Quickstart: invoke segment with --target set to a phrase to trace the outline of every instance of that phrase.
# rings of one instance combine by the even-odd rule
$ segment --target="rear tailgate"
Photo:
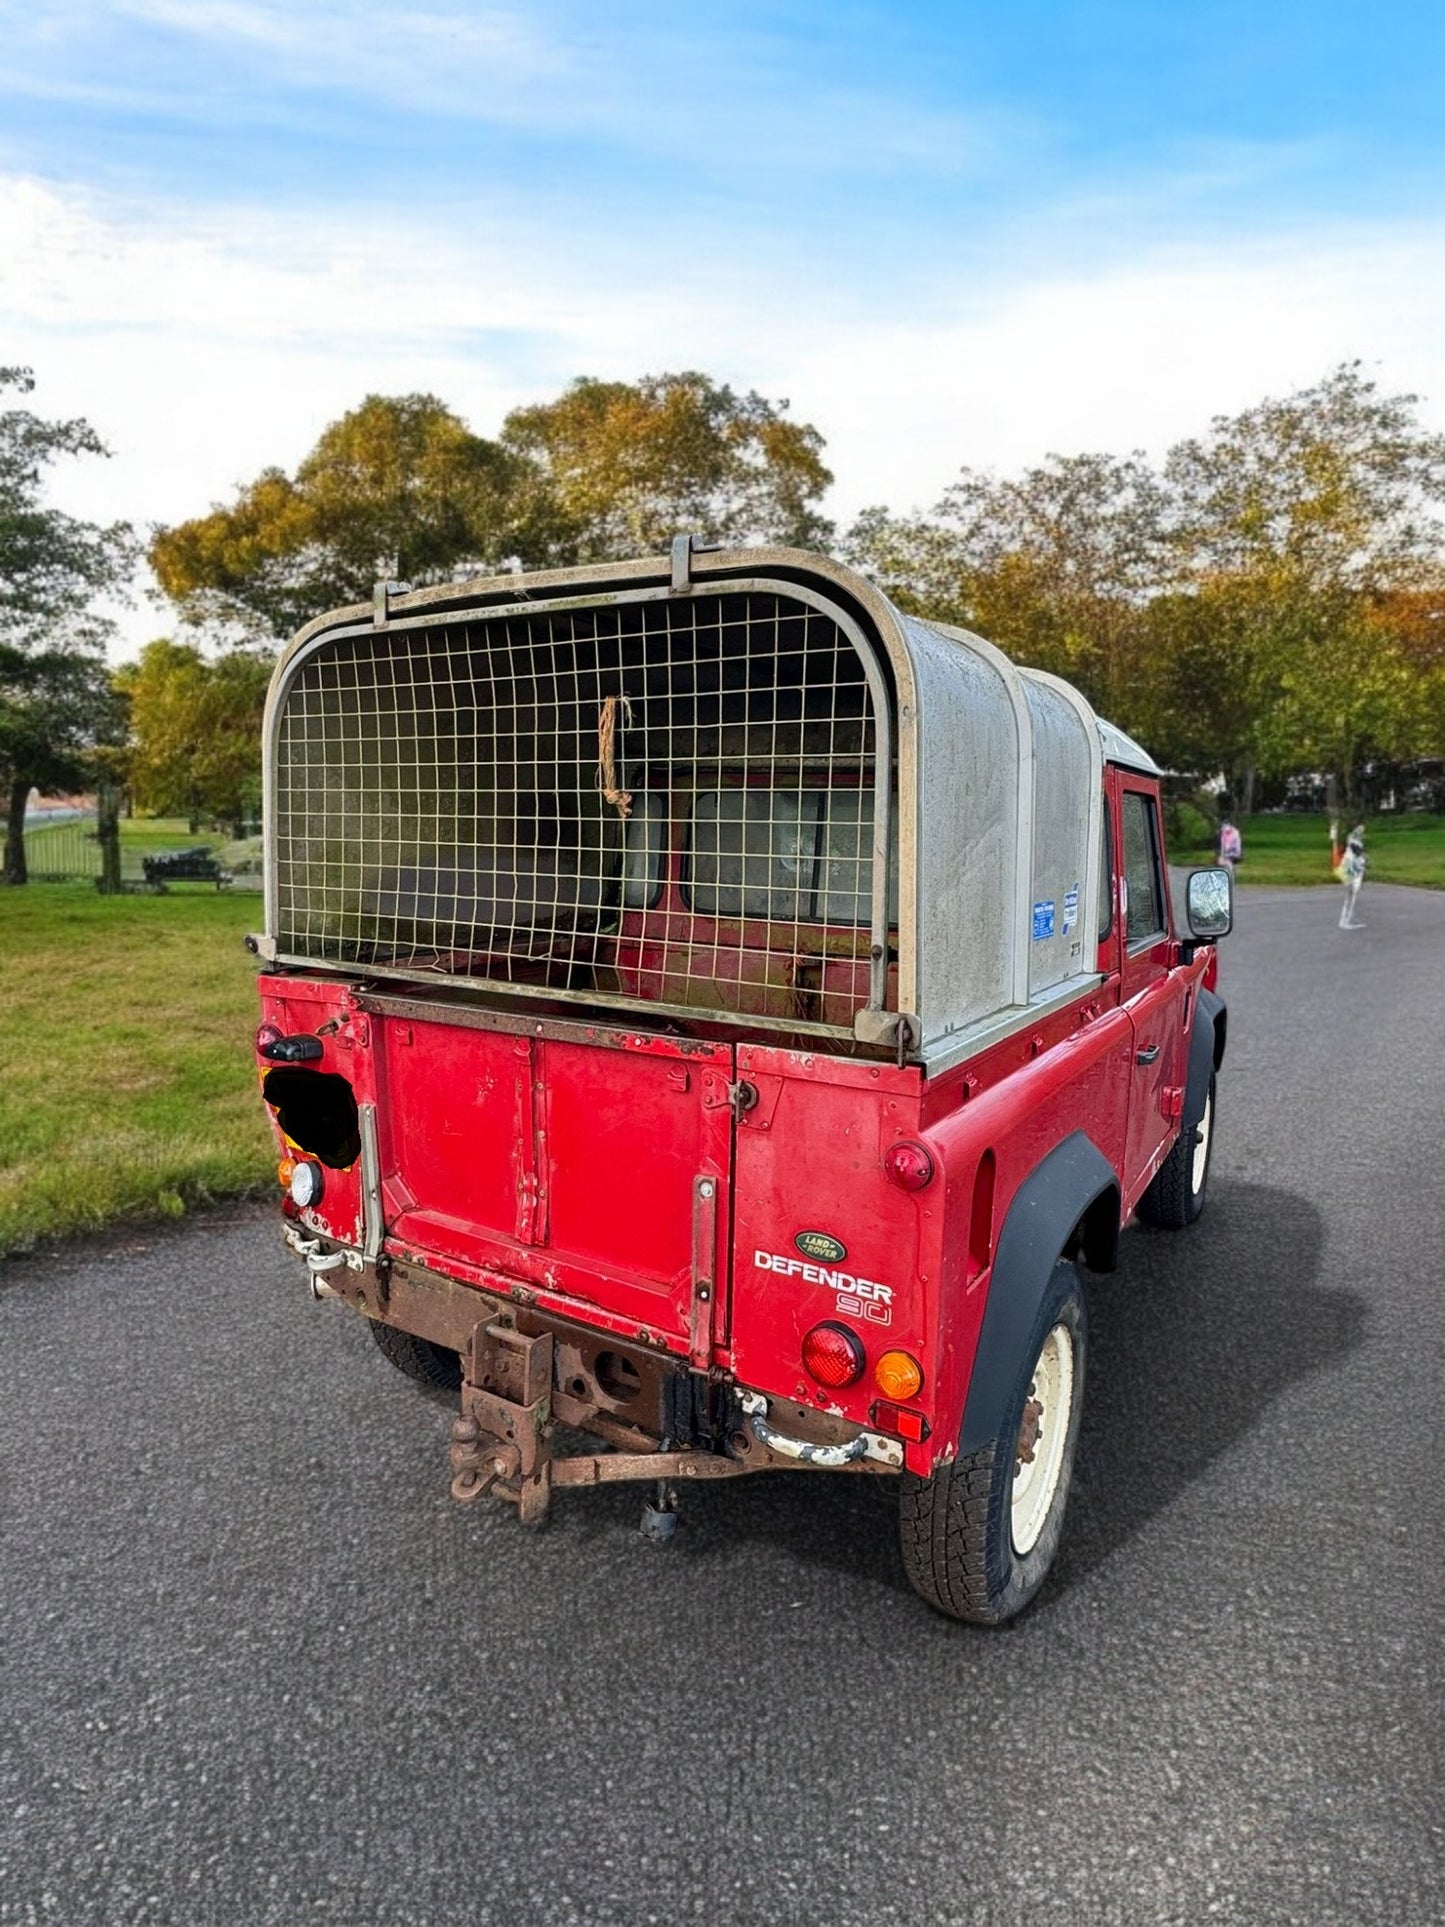
[[[705,1367],[726,1338],[726,1242],[732,1137],[732,1046],[461,1008],[442,1011],[419,1000],[370,996],[361,1000],[373,1019],[379,1145],[388,1247],[485,1282],[485,1273],[526,1284],[539,1306],[630,1336],[660,1340]]]

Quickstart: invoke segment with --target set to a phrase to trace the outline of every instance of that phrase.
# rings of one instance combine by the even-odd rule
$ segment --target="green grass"
[[[1254,815],[1240,822],[1245,857],[1236,874],[1240,885],[1302,885],[1331,883],[1329,820],[1323,816],[1300,813]],[[1412,813],[1365,818],[1370,883],[1388,882],[1445,890],[1445,816]],[[1171,851],[1171,860],[1184,865],[1213,861],[1212,845]]]
[[[0,1008],[5,1011],[0,1082],[0,1251],[26,1248],[41,1239],[92,1229],[119,1219],[181,1216],[190,1206],[262,1190],[273,1180],[271,1143],[256,1085],[250,1041],[256,1017],[253,964],[240,939],[260,923],[259,897],[204,889],[105,898],[86,883],[0,888]]]

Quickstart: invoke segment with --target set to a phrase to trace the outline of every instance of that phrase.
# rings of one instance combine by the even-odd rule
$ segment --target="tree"
[[[48,463],[63,455],[107,453],[92,428],[82,420],[48,421],[23,408],[0,409],[0,790],[8,799],[4,881],[22,885],[26,880],[23,833],[27,801],[32,786],[72,786],[87,780],[87,751],[116,735],[121,722],[103,659],[110,623],[90,610],[95,596],[122,586],[135,552],[130,530],[123,523],[104,527],[77,520],[43,501],[43,482]],[[0,368],[0,386],[28,395],[35,385],[29,369]]]
[[[370,599],[376,581],[395,578],[415,584],[444,579],[462,566],[487,571],[536,540],[524,524],[533,504],[524,463],[514,453],[476,436],[435,396],[414,394],[395,398],[372,395],[326,430],[292,477],[271,467],[240,491],[233,504],[154,534],[148,556],[164,591],[193,619],[237,623],[245,632],[277,641],[332,607]]]
[[[831,541],[832,526],[820,517],[815,506],[833,478],[821,459],[823,440],[815,428],[787,419],[787,401],[772,403],[753,391],[741,395],[697,371],[644,377],[635,383],[579,378],[555,401],[513,411],[503,424],[501,443],[536,468],[544,511],[535,520],[556,562],[618,559],[665,550],[676,533],[695,530],[707,539],[734,544],[761,542],[820,547]]]
[[[1065,676],[1083,690],[1101,711],[1125,727],[1137,727],[1138,689],[1136,670],[1148,598],[1168,580],[1169,557],[1163,488],[1142,456],[1048,456],[1045,463],[1011,480],[965,469],[929,515],[896,521],[883,509],[867,510],[849,534],[849,553],[905,607],[978,630],[1019,662]]]
[[[1239,666],[1256,699],[1255,716],[1227,774],[1232,787],[1247,800],[1257,770],[1281,773],[1315,766],[1338,776],[1347,807],[1354,808],[1359,766],[1371,755],[1395,756],[1411,734],[1412,680],[1396,646],[1370,613],[1381,601],[1426,583],[1439,566],[1445,498],[1445,439],[1420,427],[1415,395],[1385,396],[1350,362],[1310,388],[1214,420],[1207,436],[1176,445],[1165,463],[1181,567],[1205,606],[1214,610],[1221,657]]]
[[[1419,426],[1414,396],[1385,396],[1350,363],[1312,387],[1214,421],[1206,435],[1177,444],[1158,472],[1140,457],[1052,456],[1041,466],[1003,480],[967,470],[930,513],[905,519],[869,509],[850,531],[849,553],[906,608],[979,629],[1020,662],[1054,671],[1077,683],[1101,711],[1140,736],[1175,768],[1223,772],[1247,810],[1256,775],[1320,768],[1337,772],[1349,802],[1361,765],[1440,738],[1438,646],[1417,601],[1441,583],[1445,440]]]
[[[144,807],[187,814],[194,834],[205,814],[229,823],[237,837],[258,805],[261,775],[260,732],[266,693],[273,664],[269,658],[248,650],[230,650],[209,662],[195,646],[162,639],[147,645],[138,661],[116,677],[128,700],[131,740],[129,775],[134,797]]]
[[[60,455],[107,454],[95,431],[83,420],[47,421],[22,408],[0,409],[0,640],[27,647],[57,624],[74,623],[96,594],[118,586],[133,561],[130,530],[124,523],[103,527],[78,520],[44,503],[42,493],[45,467]],[[29,368],[0,368],[0,389],[12,388],[25,395],[33,391],[35,381]]]
[[[3,881],[22,886],[27,880],[23,827],[31,788],[67,790],[85,785],[92,773],[91,756],[97,746],[118,741],[123,730],[123,711],[102,656],[93,649],[64,646],[27,650],[0,642],[0,782],[8,801]]]
[[[832,532],[814,505],[831,480],[816,429],[787,420],[786,407],[689,373],[646,378],[635,384],[580,379],[557,401],[513,412],[496,443],[481,439],[434,396],[371,397],[327,429],[293,476],[271,467],[240,491],[233,503],[154,535],[148,555],[161,585],[190,620],[237,625],[251,638],[276,642],[329,608],[370,598],[376,580],[393,577],[417,584],[444,580],[461,570],[494,571],[514,557],[533,567],[656,552],[683,528],[720,540],[825,543]]]

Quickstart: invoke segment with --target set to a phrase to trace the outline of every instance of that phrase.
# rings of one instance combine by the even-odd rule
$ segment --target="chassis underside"
[[[314,1294],[342,1301],[368,1318],[457,1355],[462,1380],[450,1451],[452,1497],[467,1505],[488,1494],[516,1506],[523,1524],[545,1520],[554,1489],[628,1481],[656,1482],[660,1507],[671,1510],[675,1485],[774,1470],[825,1469],[895,1474],[903,1464],[899,1447],[841,1418],[801,1405],[774,1406],[777,1428],[764,1415],[768,1403],[738,1389],[725,1372],[692,1370],[683,1358],[539,1312],[524,1303],[525,1292],[494,1296],[413,1261],[390,1260],[357,1269],[294,1232],[287,1239],[308,1260]]]

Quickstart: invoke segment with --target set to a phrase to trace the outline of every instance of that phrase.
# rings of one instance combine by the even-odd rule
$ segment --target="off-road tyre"
[[[381,1352],[396,1369],[422,1386],[435,1391],[456,1391],[461,1383],[461,1362],[457,1353],[377,1320],[368,1321],[372,1336]]]
[[[1087,1323],[1082,1286],[1074,1263],[1061,1259],[1055,1266],[1018,1371],[999,1436],[980,1449],[927,1477],[902,1474],[900,1501],[900,1542],[906,1577],[917,1592],[934,1607],[955,1619],[995,1626],[1019,1613],[1040,1590],[1060,1541],[1082,1409]],[[1039,1475],[1055,1474],[1040,1522],[1031,1531],[1026,1549],[1020,1552],[1014,1538],[1015,1486],[1024,1413],[1047,1349],[1056,1360],[1067,1352],[1069,1379],[1057,1458],[1039,1466]],[[1035,1456],[1055,1439],[1047,1405],[1039,1422]]]
[[[1197,1128],[1181,1130],[1177,1140],[1137,1204],[1137,1214],[1145,1223],[1165,1229],[1182,1229],[1195,1222],[1204,1210],[1214,1138],[1216,1081],[1212,1072],[1204,1112]]]

